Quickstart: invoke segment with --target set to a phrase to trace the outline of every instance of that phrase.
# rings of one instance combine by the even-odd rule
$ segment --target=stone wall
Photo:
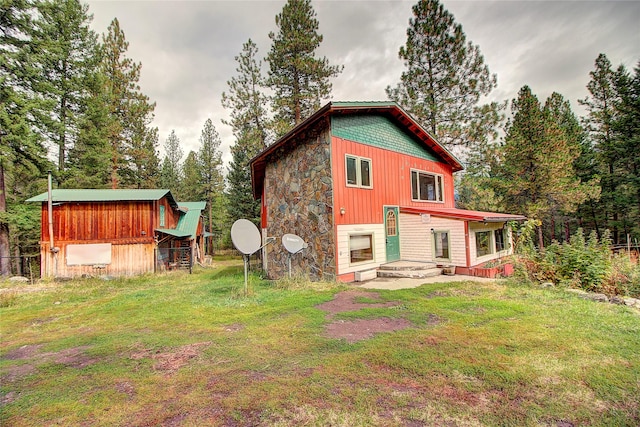
[[[331,173],[331,137],[328,121],[321,121],[314,128],[306,130],[305,134],[294,140],[287,146],[279,149],[268,158],[265,173],[265,194],[267,214],[267,237],[275,237],[275,241],[267,246],[267,271],[269,278],[276,279],[288,276],[288,253],[281,243],[282,235],[289,233],[299,235],[310,246],[301,253],[291,256],[292,275],[306,274],[313,280],[335,280],[335,249],[333,215],[333,185]]]

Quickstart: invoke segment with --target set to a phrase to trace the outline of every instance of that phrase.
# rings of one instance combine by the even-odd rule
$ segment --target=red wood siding
[[[165,228],[175,228],[178,216],[165,199],[155,202],[151,201],[93,202],[74,202],[62,203],[53,207],[53,213],[54,243],[59,241],[70,242],[81,241],[86,243],[93,242],[108,242],[131,243],[154,241],[154,229],[159,225],[159,211],[158,204],[165,204]],[[42,208],[42,241],[49,241],[47,206],[44,202]]]
[[[371,224],[383,222],[383,206],[424,207],[455,207],[454,196],[454,185],[451,166],[441,163],[418,158],[354,142],[336,137],[332,137],[332,174],[334,178],[334,213],[336,225],[349,224]],[[444,203],[428,202],[416,202],[411,200],[411,169],[435,173],[444,176]],[[373,189],[354,188],[346,186],[345,154],[354,155],[371,159]],[[345,208],[345,215],[340,214],[340,208]]]

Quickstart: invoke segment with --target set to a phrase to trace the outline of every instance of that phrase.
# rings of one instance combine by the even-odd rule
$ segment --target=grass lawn
[[[547,426],[640,425],[640,314],[627,307],[587,301],[559,290],[537,289],[510,284],[465,282],[424,285],[413,290],[371,291],[354,299],[354,310],[329,313],[320,306],[351,287],[328,283],[271,283],[251,276],[251,296],[243,297],[242,263],[227,262],[216,269],[107,281],[92,279],[46,284],[36,292],[16,292],[25,285],[1,284],[0,398],[2,402],[0,426],[68,425],[135,426],[267,425],[396,426],[441,425],[453,426],[540,425]],[[383,318],[404,323],[405,328],[353,342],[328,336],[327,327]]]

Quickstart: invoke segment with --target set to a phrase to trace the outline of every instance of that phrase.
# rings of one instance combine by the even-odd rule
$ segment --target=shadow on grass
[[[209,277],[212,279],[218,279],[227,277],[232,276],[243,275],[243,268],[245,268],[242,265],[238,266],[231,266],[225,267],[212,273]]]

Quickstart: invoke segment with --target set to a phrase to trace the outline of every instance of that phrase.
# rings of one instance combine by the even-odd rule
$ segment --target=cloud
[[[229,147],[234,143],[231,129],[221,122],[230,114],[221,106],[220,96],[227,88],[226,82],[236,74],[234,57],[240,53],[243,43],[250,38],[257,44],[261,58],[270,50],[269,31],[276,31],[275,16],[281,11],[285,1],[257,1],[89,1],[90,13],[94,14],[93,28],[100,33],[105,32],[111,20],[117,16],[130,44],[127,55],[142,65],[141,88],[157,105],[154,123],[160,130],[160,146],[174,128],[186,152],[198,149],[201,130],[206,119],[211,118],[222,139],[223,160],[230,161]],[[640,2],[552,1],[446,1],[442,3],[463,27],[468,39],[479,46],[491,71],[498,75],[498,87],[491,96],[497,100],[513,99],[523,85],[528,84],[542,101],[555,90],[571,100],[574,111],[581,112],[576,100],[587,96],[586,85],[596,57],[603,51],[615,66],[621,63],[632,69],[640,58],[640,34],[637,23],[640,12]],[[397,84],[404,67],[398,56],[399,47],[406,42],[406,31],[415,1],[312,1],[324,40],[317,54],[327,57],[332,65],[344,65],[344,70],[333,82],[333,100],[386,100],[385,87]]]

